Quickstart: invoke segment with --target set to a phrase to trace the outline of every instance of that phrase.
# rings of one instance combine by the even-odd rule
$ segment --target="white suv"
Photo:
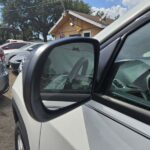
[[[150,57],[149,53],[150,49],[150,2],[147,1],[131,11],[122,18],[119,19],[96,36],[96,39],[82,38],[76,38],[62,39],[40,47],[33,56],[27,63],[22,73],[18,77],[13,86],[13,107],[16,126],[15,138],[16,140],[16,150],[26,150],[148,150],[150,146]]]

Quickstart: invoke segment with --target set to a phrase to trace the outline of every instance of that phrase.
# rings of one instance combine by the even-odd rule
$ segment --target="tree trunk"
[[[5,39],[5,34],[3,30],[2,33],[1,38],[3,42]]]
[[[13,38],[16,39],[16,33],[13,33]]]
[[[24,31],[22,31],[22,38],[25,42],[27,39]]]
[[[47,36],[48,34],[47,33],[43,33],[44,42],[47,42]]]

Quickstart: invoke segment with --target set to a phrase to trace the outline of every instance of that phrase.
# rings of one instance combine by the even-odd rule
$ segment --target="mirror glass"
[[[54,110],[56,110],[73,104],[83,100],[84,99],[86,94],[90,94],[92,86],[94,67],[94,48],[92,44],[88,43],[69,43],[71,44],[67,44],[56,47],[51,50],[45,61],[45,63],[43,67],[43,71],[41,76],[40,87],[41,96],[44,106],[49,109]]]

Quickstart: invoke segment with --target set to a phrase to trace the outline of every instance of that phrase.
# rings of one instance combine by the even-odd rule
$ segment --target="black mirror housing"
[[[25,104],[28,111],[31,116],[36,120],[42,122],[47,121],[54,118],[59,116],[83,104],[89,100],[90,100],[94,86],[97,81],[96,80],[96,76],[98,68],[99,56],[99,52],[100,46],[98,41],[94,39],[90,38],[75,37],[71,38],[66,38],[54,41],[44,45],[40,47],[30,59],[25,66],[24,70],[23,79],[23,92]],[[43,67],[45,63],[46,59],[49,55],[54,49],[67,44],[71,44],[74,43],[79,43],[90,44],[93,46],[94,64],[94,69],[92,77],[92,87],[89,94],[85,93],[76,94],[76,96],[79,100],[78,102],[71,105],[54,111],[55,110],[50,110],[45,108],[42,101],[40,91],[40,81],[41,75],[43,71]],[[59,94],[55,93],[54,92],[53,97],[53,99],[56,94],[59,97]],[[68,97],[69,94],[65,93],[63,95]],[[73,93],[70,94],[70,98],[73,98]],[[83,61],[83,66],[86,62],[87,61]],[[62,98],[61,94],[60,98]],[[73,49],[76,50],[77,52],[77,49]],[[75,68],[78,68],[78,64],[77,67]],[[73,78],[71,75],[70,76]]]

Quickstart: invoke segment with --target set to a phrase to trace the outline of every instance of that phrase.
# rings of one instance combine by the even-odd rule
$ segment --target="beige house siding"
[[[69,37],[71,35],[81,34],[82,37],[83,33],[83,32],[88,31],[92,32],[91,33],[91,37],[95,36],[98,32],[99,33],[101,30],[103,30],[98,27],[96,27],[96,26],[81,20],[70,15],[68,15],[64,17],[63,21],[51,34],[57,39],[63,36],[65,37]],[[72,26],[71,27],[70,22],[73,22],[74,24],[74,26]]]

